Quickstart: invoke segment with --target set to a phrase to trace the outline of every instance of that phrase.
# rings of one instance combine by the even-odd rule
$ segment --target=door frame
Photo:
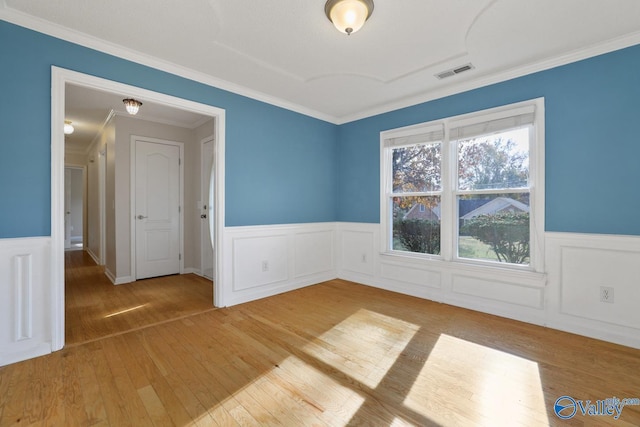
[[[137,238],[136,229],[138,225],[138,221],[136,221],[136,166],[137,152],[136,150],[138,141],[174,146],[179,148],[179,208],[179,252],[180,256],[179,261],[179,274],[184,274],[184,171],[184,143],[176,141],[166,140],[136,135],[131,135],[130,142],[130,212],[131,223],[130,228],[131,275],[134,280],[137,280]]]
[[[207,215],[211,216],[208,197],[208,191],[204,192],[206,187],[208,190],[207,179],[208,175],[210,183],[210,172],[203,170],[206,162],[204,153],[205,149],[205,144],[212,142],[213,144],[213,167],[215,167],[215,134],[213,134],[200,140],[200,153],[201,157],[200,174],[200,202],[199,211],[201,215],[203,211],[203,205],[206,199],[207,211]],[[200,252],[201,256],[200,263],[200,275],[205,277],[204,270],[205,261],[204,254],[205,240],[204,242],[205,235],[204,231],[205,227],[202,220],[200,223]],[[215,257],[215,247],[213,247],[214,259]],[[209,222],[211,218],[207,217],[207,222]],[[205,237],[210,240],[210,235]]]
[[[52,350],[57,351],[64,347],[65,340],[64,239],[64,138],[63,128],[65,113],[65,88],[68,83],[97,90],[112,92],[167,105],[176,108],[210,116],[214,119],[215,146],[214,150],[216,174],[215,179],[215,218],[214,227],[216,247],[221,248],[224,241],[225,207],[224,186],[225,170],[225,139],[226,111],[220,108],[109,80],[58,67],[52,65],[51,70],[51,252],[50,262],[51,284],[51,330]],[[222,251],[216,251],[214,262],[214,271],[213,304],[218,307],[226,306],[224,276],[223,272],[224,264]]]

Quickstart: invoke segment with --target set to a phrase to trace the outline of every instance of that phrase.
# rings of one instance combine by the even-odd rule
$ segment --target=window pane
[[[514,194],[458,196],[459,227],[458,246],[458,256],[462,258],[485,260],[524,265],[528,265],[530,261],[529,193],[517,193]]]
[[[441,143],[426,144],[393,149],[393,157],[392,161],[393,169],[393,193],[412,192],[437,191],[441,190]]]
[[[440,254],[440,196],[422,196],[420,197],[393,197],[391,202],[393,215],[392,250],[431,254]]]
[[[529,126],[517,129],[460,141],[458,143],[458,189],[465,190],[524,188],[528,187],[529,171]]]

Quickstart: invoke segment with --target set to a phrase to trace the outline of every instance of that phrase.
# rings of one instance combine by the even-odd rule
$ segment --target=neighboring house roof
[[[506,197],[499,197],[494,199],[486,198],[463,199],[459,201],[459,211],[460,219],[467,220],[482,215],[490,215],[502,212],[529,212],[529,206],[516,200]],[[422,204],[415,203],[402,219],[440,220],[440,204],[431,209]]]
[[[433,209],[429,208],[422,204],[416,203],[411,208],[405,215],[403,219],[410,219],[433,220],[439,220],[439,215],[435,212],[436,208]]]
[[[475,210],[486,204],[492,200],[490,197],[483,198],[460,199],[458,202],[458,208],[459,216],[462,217],[470,212]]]
[[[502,212],[513,212],[517,213],[522,212],[529,212],[529,206],[516,200],[506,197],[499,197],[483,204],[477,208],[469,212],[464,215],[460,216],[461,219],[466,220],[482,215],[490,215]]]

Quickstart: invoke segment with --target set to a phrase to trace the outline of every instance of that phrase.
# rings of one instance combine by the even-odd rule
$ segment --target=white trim
[[[106,148],[98,153],[98,181],[99,215],[99,252],[98,265],[105,265],[107,260],[106,253],[106,173],[107,162],[106,155],[107,153]]]
[[[86,247],[84,249],[86,252],[92,259],[96,264],[97,265],[102,265],[99,258],[90,248]]]
[[[336,117],[309,108],[278,97],[239,85],[202,72],[197,71],[169,61],[163,60],[148,54],[144,53],[83,33],[65,27],[18,11],[0,6],[0,19],[51,36],[88,48],[112,55],[117,57],[201,83],[292,111],[333,123],[337,121]]]
[[[385,103],[378,107],[367,109],[357,113],[340,117],[334,123],[339,125],[375,116],[439,99],[517,78],[569,64],[640,44],[640,31],[634,33],[602,42],[597,44],[576,50],[537,62],[520,66],[501,72],[476,78],[433,90],[417,95],[406,97],[393,102]]]
[[[356,113],[338,117],[311,109],[275,96],[267,94],[173,63],[67,28],[0,5],[0,19],[45,34],[102,52],[224,90],[338,125],[347,123],[408,107],[505,81],[568,64],[632,46],[640,43],[640,32],[636,32],[530,64],[515,67],[505,71],[465,81],[404,98],[391,102],[384,102],[379,106]]]
[[[52,339],[52,352],[63,348],[65,340],[65,313],[64,270],[64,143],[63,127],[65,108],[65,90],[66,78],[52,67],[52,77],[51,100],[52,104],[51,119],[51,230],[51,288],[52,308],[51,317]]]
[[[540,273],[544,271],[544,107],[544,97],[465,114],[380,132],[380,213],[381,217],[380,250],[382,255],[404,256],[409,258],[466,264],[476,264],[485,268],[511,268],[515,270],[526,270]],[[529,187],[525,190],[531,194],[530,204],[534,213],[530,225],[530,262],[528,266],[508,265],[458,257],[455,251],[458,227],[455,199],[457,194],[502,193],[522,192],[522,189],[508,190],[467,191],[462,192],[457,189],[455,173],[457,159],[453,157],[458,148],[456,142],[451,135],[451,130],[456,126],[475,124],[525,114],[530,114],[536,111],[530,137],[530,168]],[[438,127],[444,127],[444,133],[441,145],[442,162],[441,190],[409,193],[393,192],[391,162],[392,150],[398,148],[392,140],[396,138],[407,138]],[[391,198],[408,196],[441,196],[441,246],[439,255],[427,254],[405,253],[391,250],[391,227],[392,223]],[[419,144],[430,144],[430,142],[422,142]]]
[[[63,202],[64,198],[64,138],[63,129],[65,106],[65,84],[72,84],[142,98],[176,108],[211,116],[215,121],[216,151],[216,216],[215,220],[216,246],[221,248],[224,237],[225,206],[224,202],[225,180],[225,110],[220,108],[183,99],[61,68],[52,65],[51,72],[51,189],[51,314],[52,351],[63,349],[64,343],[64,216]],[[217,251],[216,256],[216,263],[214,283],[214,299],[216,306],[224,306],[226,302],[224,289],[226,285],[223,274],[224,265],[222,251]]]
[[[205,144],[210,142],[213,143],[213,154],[215,157],[215,148],[216,144],[214,135],[210,135],[200,140],[200,155],[201,159],[200,166],[200,199],[199,214],[202,215],[203,207],[206,199],[207,211],[207,215],[209,216],[212,209],[209,205],[208,194],[205,194],[205,188],[208,188],[207,177],[208,175],[210,180],[210,173],[204,170],[205,161],[204,148]],[[200,236],[200,269],[198,270],[198,274],[204,276],[204,266],[205,262],[204,255],[205,251],[204,250],[205,245],[204,240],[204,226],[203,221],[199,221],[200,227],[199,226]],[[210,224],[210,218],[207,218],[207,224]],[[214,249],[214,258],[215,256],[215,246]],[[215,158],[211,161],[215,162]],[[210,236],[207,237],[210,241]],[[215,267],[215,260],[214,262],[214,269]],[[214,207],[214,213],[215,211],[215,205]]]
[[[179,232],[179,273],[184,275],[184,168],[184,143],[182,142],[154,138],[137,135],[131,135],[130,138],[130,238],[130,275],[137,281],[137,239],[136,228],[138,224],[136,220],[136,193],[136,176],[137,142],[139,141],[172,146],[179,148]]]
[[[135,277],[131,276],[128,276],[116,277],[113,272],[107,268],[106,267],[104,272],[106,277],[111,281],[113,285],[120,285],[133,282],[135,281]]]

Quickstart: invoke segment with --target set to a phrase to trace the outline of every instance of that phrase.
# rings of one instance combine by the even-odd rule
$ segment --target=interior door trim
[[[51,347],[53,351],[61,350],[65,344],[64,239],[63,195],[64,187],[64,135],[63,130],[65,111],[65,85],[72,84],[110,92],[164,104],[177,108],[214,117],[215,141],[216,194],[215,207],[216,211],[215,224],[216,247],[222,247],[225,236],[225,163],[226,111],[221,108],[101,78],[58,67],[52,65],[51,70],[51,228],[50,274],[51,299],[50,303]],[[227,305],[225,288],[232,285],[225,283],[223,251],[217,251],[215,262],[214,298],[215,306],[223,307]]]

